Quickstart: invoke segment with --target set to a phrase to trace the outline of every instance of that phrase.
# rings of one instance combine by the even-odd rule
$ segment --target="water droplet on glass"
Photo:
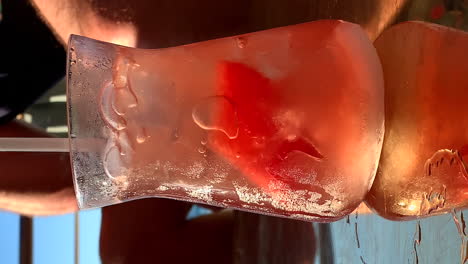
[[[206,148],[204,147],[199,147],[198,150],[199,153],[202,154],[206,153]]]
[[[120,131],[126,128],[126,120],[119,115],[112,106],[113,103],[114,93],[113,94],[114,89],[112,84],[108,83],[102,88],[101,95],[101,102],[100,106],[101,116],[103,120],[107,125],[110,128],[114,130]]]
[[[140,128],[138,131],[136,138],[137,143],[141,144],[145,142],[146,142],[146,141],[148,137],[147,133],[145,128]]]
[[[138,135],[136,139],[137,141],[137,143],[141,144],[145,142],[146,141],[146,137],[144,137],[140,135]]]
[[[174,128],[172,131],[171,137],[172,141],[176,141],[178,140],[180,136],[179,134],[179,130],[178,128]]]
[[[133,150],[134,152],[134,147],[131,143],[131,141],[128,134],[123,131],[119,131],[112,133],[114,134],[114,138],[116,138],[115,144],[119,151],[121,156],[126,156],[132,152]]]
[[[114,85],[116,89],[120,89],[126,87],[127,85],[127,78],[129,66],[129,59],[119,54],[115,60],[113,68],[112,80]]]
[[[236,156],[235,157],[239,159],[241,157],[240,153],[236,153]]]
[[[70,65],[72,65],[76,64],[76,60],[72,59],[70,61]]]
[[[121,168],[122,170],[121,157],[120,151],[119,149],[115,144],[111,143],[106,149],[103,162],[103,165],[106,175],[111,178],[115,178],[119,176],[121,176]]]
[[[200,143],[202,144],[200,145],[206,145],[207,143],[207,139],[203,138]]]
[[[224,133],[228,138],[233,139],[237,138],[239,129],[238,126],[237,112],[235,107],[226,97],[222,96],[214,96],[212,97],[204,98],[193,108],[192,112],[192,116],[193,120],[201,129],[217,131]]]
[[[125,88],[123,87],[127,86],[127,76],[125,75],[116,75],[113,80],[113,82],[116,88],[118,89]]]
[[[112,106],[114,110],[117,114],[122,116],[126,114],[128,110],[136,107],[137,105],[137,101],[135,96],[131,93],[129,89],[125,88],[123,89],[118,89],[114,91]]]
[[[241,49],[242,49],[246,47],[247,43],[247,39],[244,37],[238,37],[236,38],[237,46]]]

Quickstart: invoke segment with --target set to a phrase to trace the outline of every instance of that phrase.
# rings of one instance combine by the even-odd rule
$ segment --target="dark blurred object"
[[[408,6],[407,16],[402,18],[402,21],[409,20],[422,20],[434,23],[467,31],[468,29],[468,0],[412,0]]]
[[[27,107],[33,103],[45,92],[64,76],[65,72],[65,64],[66,56],[64,48],[59,43],[46,25],[39,17],[34,9],[27,0],[3,0],[2,5],[3,19],[0,24],[0,124],[8,121],[12,119],[18,114],[23,112]]]
[[[249,213],[245,212],[235,211],[234,250],[234,263],[239,264],[259,263],[278,264],[310,264],[314,263],[316,248],[315,236],[312,223]]]
[[[0,0],[0,23],[2,19],[2,1]]]

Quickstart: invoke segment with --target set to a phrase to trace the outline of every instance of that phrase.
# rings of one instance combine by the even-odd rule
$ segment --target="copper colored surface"
[[[385,32],[375,43],[383,65],[385,84],[385,101],[386,129],[383,150],[376,179],[366,201],[381,215],[390,219],[409,219],[447,212],[455,208],[461,208],[467,206],[468,187],[467,156],[468,132],[467,106],[468,98],[468,54],[465,50],[468,46],[468,34],[463,32],[435,25],[418,22],[411,22],[398,25]]]

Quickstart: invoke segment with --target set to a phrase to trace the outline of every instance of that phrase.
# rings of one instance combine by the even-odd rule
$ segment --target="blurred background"
[[[315,256],[303,263],[465,263],[468,249],[463,212],[457,212],[418,221],[400,222],[388,221],[368,212],[360,214],[355,213],[340,221],[330,224],[309,224],[314,227],[313,238],[317,242]],[[0,2],[0,91],[5,91],[7,87],[18,86],[34,88],[41,87],[38,92],[22,99],[14,104],[25,107],[15,118],[43,129],[49,133],[58,137],[67,137],[65,83],[63,79],[65,71],[65,51],[36,15],[27,1],[9,1],[8,7]],[[0,263],[11,264],[18,263],[53,264],[82,263],[89,264],[100,263],[99,252],[99,237],[101,217],[100,209],[59,216],[30,218],[7,212],[0,211]],[[239,231],[236,236],[243,237],[242,225],[255,223],[256,240],[252,240],[248,243],[257,243],[255,253],[247,254],[247,244],[238,245],[236,263],[295,263],[288,261],[287,255],[290,250],[280,243],[283,235],[279,230],[289,230],[278,228],[290,224],[284,220],[244,213],[237,213]],[[415,20],[424,20],[465,30],[468,29],[468,0],[414,0],[406,3],[394,21]],[[209,210],[194,206],[189,214],[189,218],[208,213]],[[48,57],[47,67],[40,66],[34,56]],[[8,92],[0,94],[0,101],[10,100]],[[261,231],[263,226],[268,226],[276,235]],[[34,48],[27,46],[35,42]],[[33,101],[33,105],[26,108]]]

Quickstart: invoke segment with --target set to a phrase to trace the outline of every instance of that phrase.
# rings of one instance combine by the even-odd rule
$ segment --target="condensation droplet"
[[[126,114],[128,110],[136,107],[137,106],[137,102],[135,96],[131,93],[129,89],[117,89],[114,93],[112,104],[112,106],[114,110],[117,114],[122,116]]]
[[[129,63],[128,58],[125,57],[120,54],[118,54],[113,66],[113,70],[112,79],[114,85],[116,89],[121,89],[126,87],[127,85],[127,75],[129,67]]]
[[[241,49],[245,48],[248,42],[246,38],[244,37],[238,37],[236,38],[237,46]]]
[[[144,137],[140,135],[138,135],[136,139],[137,141],[137,143],[141,144],[145,142],[146,141],[146,137]]]
[[[119,149],[115,144],[111,143],[110,144],[106,149],[104,156],[103,164],[104,170],[106,174],[109,178],[113,178],[113,179],[119,176],[121,176],[120,173],[121,168],[122,170],[121,163],[121,154]]]
[[[205,130],[209,130],[218,131],[224,133],[229,139],[233,139],[237,138],[239,131],[238,125],[237,112],[235,107],[226,97],[222,96],[214,96],[212,97],[204,98],[193,108],[192,113],[192,117],[194,122],[201,128]],[[215,118],[220,118],[220,120],[215,120]]]
[[[177,141],[179,138],[180,137],[179,130],[178,128],[174,128],[172,131],[171,137],[172,141]]]
[[[115,86],[117,89],[121,89],[127,85],[127,76],[125,75],[116,75],[113,80],[113,82]]]
[[[129,75],[132,70],[136,68],[133,61],[128,58],[122,55],[118,55],[113,66],[112,81],[115,91],[114,90],[115,95],[112,104],[115,112],[120,115],[125,115],[126,111],[129,109],[135,108],[138,104],[138,99],[132,87]]]
[[[140,128],[138,131],[136,138],[137,143],[141,144],[144,143],[145,143],[148,138],[148,136],[145,128]]]
[[[126,128],[127,124],[126,125],[126,120],[119,115],[112,106],[113,98],[114,96],[113,91],[114,89],[112,84],[108,83],[102,88],[101,95],[101,102],[100,106],[101,116],[103,120],[107,125],[110,128],[114,130],[120,131]]]
[[[200,154],[205,154],[206,152],[206,148],[204,147],[200,147],[199,146],[198,151]]]
[[[129,141],[128,136],[126,133],[123,133],[119,131],[117,131],[114,136],[117,138],[117,142],[115,144],[119,151],[121,156],[126,156],[128,151],[132,150],[132,148]]]
[[[240,153],[236,153],[235,157],[239,159],[241,157]]]
[[[207,143],[207,139],[205,138],[203,138],[200,143],[202,144],[200,145],[206,145]]]

